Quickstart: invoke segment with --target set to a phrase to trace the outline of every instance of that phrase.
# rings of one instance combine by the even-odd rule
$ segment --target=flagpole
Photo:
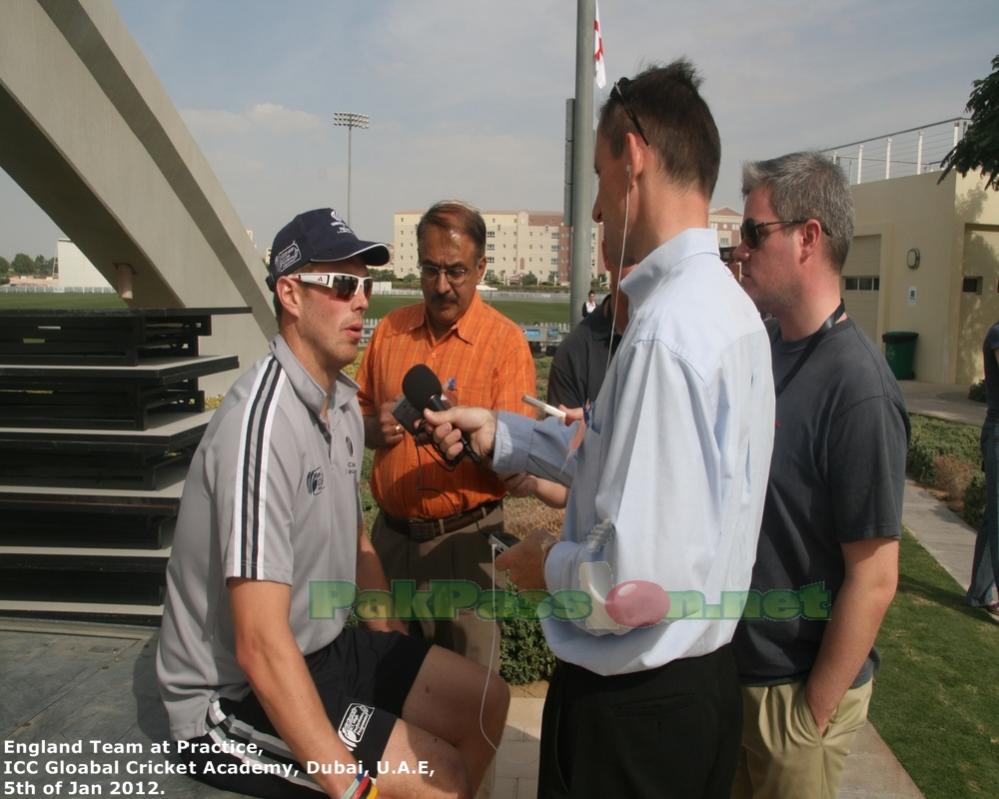
[[[575,96],[573,123],[571,219],[566,222],[572,225],[572,241],[570,261],[570,321],[573,327],[582,320],[582,307],[589,291],[591,276],[591,220],[594,183],[593,161],[594,141],[593,119],[594,113],[593,89],[594,77],[594,34],[595,0],[577,0],[577,22]]]

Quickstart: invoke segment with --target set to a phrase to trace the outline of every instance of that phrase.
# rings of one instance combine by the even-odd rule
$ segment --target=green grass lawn
[[[486,300],[494,308],[519,324],[569,322],[569,302],[544,302],[505,300]],[[418,297],[403,297],[375,295],[371,298],[366,316],[370,318],[380,318],[390,311],[396,308],[423,301]]]
[[[5,310],[87,310],[126,309],[127,305],[117,294],[51,293],[20,293],[0,292],[0,311]]]
[[[882,737],[928,799],[959,797],[993,797],[999,794],[999,626],[982,612],[964,605],[963,590],[907,531],[902,540],[899,589],[879,634],[878,645],[883,660],[869,715]]]
[[[129,306],[115,294],[102,294],[10,293],[0,292],[0,311],[17,309],[44,310],[52,309],[63,310],[123,309]],[[569,322],[569,302],[552,302],[512,301],[489,301],[495,308],[519,324]],[[393,297],[376,295],[371,298],[369,308],[366,315],[370,318],[380,318],[393,309],[421,301],[416,297]]]

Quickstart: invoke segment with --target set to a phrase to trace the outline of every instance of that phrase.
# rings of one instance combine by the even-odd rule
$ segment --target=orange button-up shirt
[[[520,399],[525,394],[536,395],[536,371],[527,341],[519,326],[482,301],[477,293],[467,311],[444,336],[435,341],[426,320],[425,307],[422,303],[393,310],[379,323],[363,356],[356,378],[361,388],[357,396],[364,416],[377,416],[381,405],[402,395],[402,378],[413,365],[423,363],[435,373],[451,403],[520,413],[534,417],[534,411]],[[372,474],[372,492],[381,509],[394,517],[432,519],[448,517],[502,497],[506,492],[497,474],[464,458],[453,471],[446,471],[426,448],[417,448],[411,435],[406,434],[400,443],[390,448],[376,448]]]

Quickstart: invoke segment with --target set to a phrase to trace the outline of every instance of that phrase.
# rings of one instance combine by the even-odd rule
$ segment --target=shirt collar
[[[270,346],[271,352],[286,374],[294,390],[305,406],[318,418],[327,402],[327,393],[313,378],[297,358],[282,336],[278,334],[272,340]],[[353,380],[341,372],[335,381],[328,405],[330,409],[343,407],[357,394],[358,386]]]
[[[620,288],[626,293],[633,308],[637,309],[663,281],[687,267],[689,259],[694,255],[705,254],[719,256],[717,233],[711,228],[689,228],[663,243],[649,254],[620,284]]]

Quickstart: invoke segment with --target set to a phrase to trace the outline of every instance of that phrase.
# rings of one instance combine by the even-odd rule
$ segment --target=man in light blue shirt
[[[535,532],[496,561],[520,588],[583,592],[591,607],[585,618],[544,618],[544,633],[559,661],[546,699],[538,797],[728,797],[738,749],[742,702],[730,642],[747,596],[760,525],[774,433],[774,394],[768,338],[756,310],[720,260],[716,234],[708,226],[708,210],[721,156],[718,134],[691,64],[680,61],[617,82],[601,114],[594,157],[600,183],[592,218],[602,223],[612,264],[639,263],[620,286],[629,298],[630,321],[596,401],[586,410],[585,429],[474,408],[427,415],[441,448],[455,455],[459,447],[457,426],[471,434],[471,445],[501,472],[527,471],[571,486],[562,539]]]

